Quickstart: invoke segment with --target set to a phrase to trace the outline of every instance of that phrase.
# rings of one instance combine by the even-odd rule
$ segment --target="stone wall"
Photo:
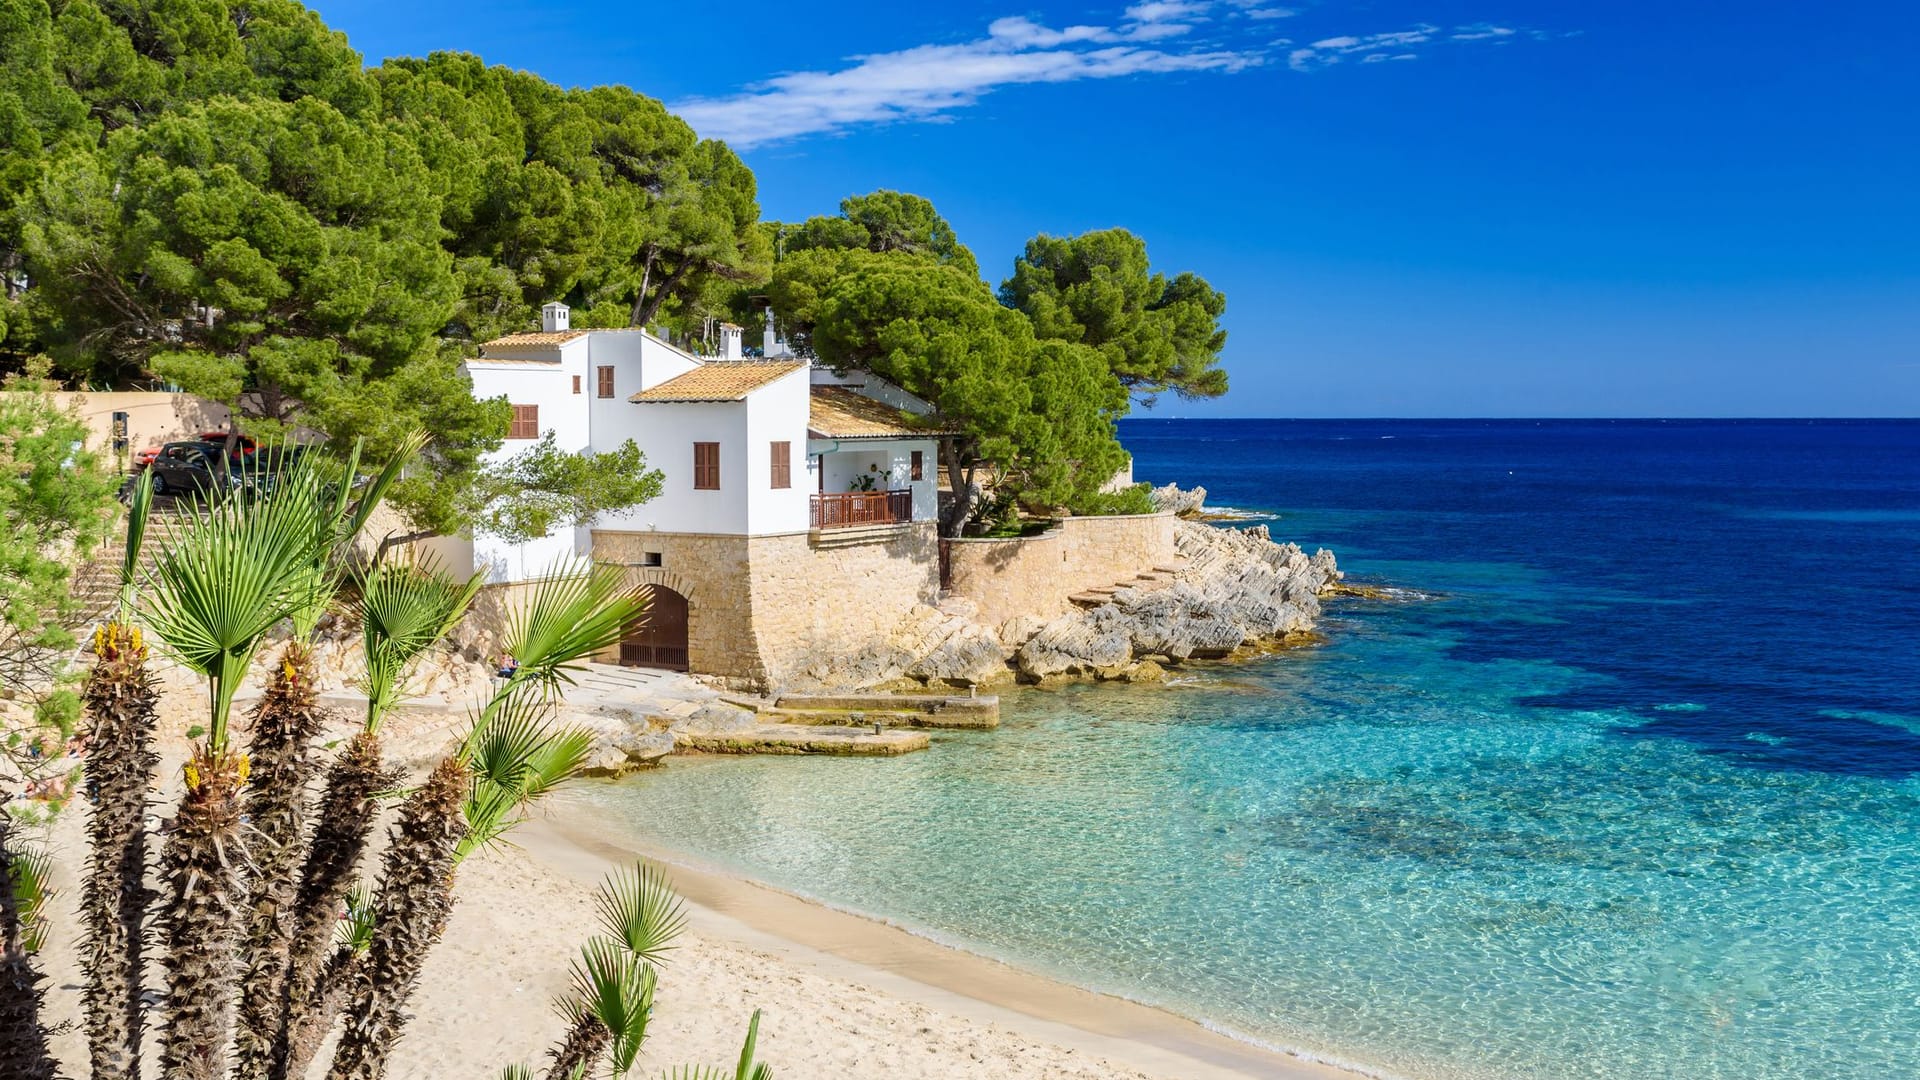
[[[1074,610],[1068,597],[1091,588],[1119,584],[1155,566],[1172,563],[1179,557],[1175,539],[1175,517],[1167,512],[1148,515],[1077,517],[1064,518],[1054,529],[1035,537],[1000,539],[957,539],[948,541],[949,592],[971,599],[978,607],[978,622],[995,628],[1019,615],[1047,619]]]
[[[689,668],[696,673],[720,676],[755,690],[781,686],[811,670],[826,668],[883,638],[917,605],[934,602],[938,593],[938,543],[933,522],[846,533],[739,536],[594,530],[594,560],[623,566],[633,584],[660,584],[687,597],[689,609]],[[658,554],[659,566],[646,566],[648,553]],[[602,658],[616,661],[617,649]]]

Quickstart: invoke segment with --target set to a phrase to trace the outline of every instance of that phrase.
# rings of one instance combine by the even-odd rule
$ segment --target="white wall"
[[[663,473],[662,493],[654,499],[631,510],[603,516],[595,526],[603,530],[744,534],[748,529],[747,498],[748,456],[746,452],[748,407],[746,402],[691,403],[624,403],[634,418],[626,429],[642,449],[648,466]],[[720,442],[720,489],[694,490],[693,443]]]
[[[638,331],[613,331],[588,334],[587,384],[593,447],[600,452],[612,450],[631,437],[645,450],[644,432],[649,406],[636,405],[627,399],[634,394],[698,367],[700,362],[685,352]],[[598,366],[614,367],[614,397],[602,399],[597,396]]]
[[[818,480],[806,469],[810,396],[806,369],[800,369],[756,390],[748,399],[747,451],[749,531],[756,536],[806,531],[810,525],[810,497]],[[772,489],[771,444],[780,440],[790,444],[790,486],[785,489]]]
[[[465,363],[477,399],[505,397],[512,404],[537,406],[541,433],[554,432],[557,448],[575,454],[588,448],[590,386],[587,377],[587,339],[581,337],[559,347],[559,363],[497,363],[493,361],[519,358],[545,360],[556,355],[553,349],[527,351],[475,359]],[[586,553],[575,530],[568,527],[539,540],[514,545],[489,536],[476,536],[472,546],[474,569],[485,572],[488,583],[523,581],[541,576],[562,559]],[[510,439],[483,459],[493,464],[511,458],[534,446],[534,441]],[[581,393],[573,392],[573,376],[582,376]]]

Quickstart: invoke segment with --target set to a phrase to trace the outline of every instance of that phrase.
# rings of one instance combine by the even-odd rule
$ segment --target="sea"
[[[1329,602],[1322,645],[1247,664],[1189,666],[1171,686],[1010,691],[998,731],[940,734],[930,751],[887,761],[813,758],[682,759],[587,796],[651,841],[804,895],[1077,984],[1166,1008],[1239,1038],[1410,1080],[1920,1077],[1920,421],[1312,421],[1139,419],[1121,426],[1139,479],[1206,486],[1210,501],[1309,549],[1331,547],[1352,581],[1381,586],[1388,599]]]

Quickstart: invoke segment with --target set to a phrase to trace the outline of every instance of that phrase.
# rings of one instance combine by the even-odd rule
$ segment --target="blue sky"
[[[1199,272],[1228,294],[1230,395],[1214,403],[1162,402],[1153,415],[1334,416],[1920,416],[1920,6],[1883,0],[1820,5],[1641,2],[1542,4],[1508,0],[1240,0],[1098,4],[708,4],[336,2],[317,6],[370,59],[457,48],[573,86],[617,81],[669,102],[704,134],[728,139],[757,172],[764,214],[789,221],[832,210],[844,195],[890,186],[932,198],[997,284],[1029,236],[1123,225],[1145,236],[1157,268]]]

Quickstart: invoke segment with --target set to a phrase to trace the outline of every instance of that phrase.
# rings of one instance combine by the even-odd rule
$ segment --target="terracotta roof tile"
[[[631,396],[629,400],[635,402],[713,402],[742,400],[751,392],[781,377],[805,367],[805,363],[792,361],[710,361],[694,369]]]
[[[817,385],[811,388],[809,431],[814,437],[833,438],[930,437],[953,432],[932,421],[839,386]]]
[[[481,346],[483,350],[497,348],[534,348],[555,347],[594,332],[590,329],[572,329],[572,330],[548,332],[525,332],[509,334],[485,343]]]

